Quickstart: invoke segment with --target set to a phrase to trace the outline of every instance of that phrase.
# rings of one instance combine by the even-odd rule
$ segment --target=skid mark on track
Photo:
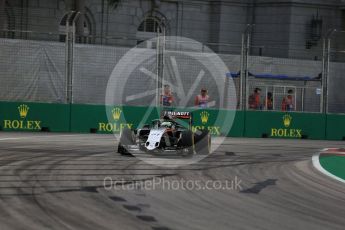
[[[143,221],[151,225],[152,230],[171,230],[168,227],[160,225],[158,221],[154,216],[145,213],[149,208],[150,210],[151,205],[144,203],[130,204],[127,200],[120,196],[108,196],[110,199],[118,203],[118,202],[123,203],[125,203],[121,206],[130,213],[134,215],[138,220]]]
[[[117,202],[127,202],[126,199],[123,198],[118,196],[110,196],[109,198],[114,201]]]
[[[225,155],[228,156],[235,156],[237,155],[233,152],[225,152]]]
[[[152,227],[153,230],[172,230],[170,228],[166,227]]]
[[[137,215],[136,217],[141,220],[147,222],[156,222],[158,221],[154,218],[156,217],[145,215]]]
[[[87,187],[83,187],[82,186],[81,191],[85,192],[98,193],[97,189],[98,188],[93,186],[89,186]]]
[[[252,187],[241,191],[241,193],[246,193],[259,194],[261,191],[269,186],[275,186],[276,184],[277,179],[270,179],[260,182],[256,183],[255,186]]]
[[[56,190],[55,190],[46,191],[46,193],[58,193],[75,192],[83,192],[94,193],[98,193],[98,190],[96,189],[103,188],[102,186],[84,186],[86,187],[71,188]],[[48,187],[46,186],[45,186],[46,188]]]
[[[143,210],[141,208],[135,205],[123,205],[123,207],[129,211],[136,211],[140,212]]]

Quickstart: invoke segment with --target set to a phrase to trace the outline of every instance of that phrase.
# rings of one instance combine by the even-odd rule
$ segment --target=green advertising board
[[[114,106],[89,105],[72,105],[71,110],[71,132],[89,132],[91,131],[99,133],[119,133],[124,128],[140,128],[146,124],[150,124],[152,120],[160,118],[160,112],[157,108],[153,107]],[[200,110],[193,110],[193,124],[193,129],[208,129],[212,135],[223,135],[242,136],[244,117],[243,112],[238,112],[238,115],[235,111],[215,110],[210,110],[202,109]],[[174,109],[170,108],[170,110],[183,111],[192,111],[187,109]],[[232,120],[234,120],[233,125],[231,129]]]
[[[159,118],[160,111],[154,107],[114,106],[75,104],[57,104],[41,103],[19,102],[0,102],[0,129],[6,131],[50,131],[54,132],[101,133],[118,133],[125,128],[139,128],[155,119]],[[177,107],[176,111],[192,111],[193,119],[192,129],[208,129],[212,135],[216,136],[243,137],[250,137],[259,138],[263,137],[274,138],[300,138],[317,139],[340,140],[345,139],[345,115],[334,115],[330,114],[326,115],[314,113],[291,113],[256,111],[235,111],[208,109],[178,109]]]
[[[14,102],[0,102],[0,126],[2,130],[7,131],[41,131],[64,132],[68,132],[70,123],[70,106],[65,104],[48,104],[44,103]]]
[[[297,113],[272,112],[258,111],[247,111],[245,115],[245,132],[244,136],[249,137],[254,137],[258,138],[262,137],[277,138],[289,138],[300,139],[304,138],[313,139],[325,139],[325,130],[326,128],[325,115],[321,114]]]
[[[341,115],[329,114],[327,116],[327,123],[326,136],[327,140],[345,140],[345,115]]]
[[[154,108],[141,107],[119,106],[90,105],[79,105],[73,104],[71,108],[71,132],[86,132],[109,133],[119,133],[122,129],[127,128],[136,128],[143,125],[147,122],[152,120],[158,118],[157,114],[157,110]]]

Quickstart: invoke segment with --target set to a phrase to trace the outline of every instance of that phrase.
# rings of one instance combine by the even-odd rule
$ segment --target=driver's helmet
[[[173,125],[172,122],[168,121],[164,121],[161,123],[161,127],[172,128]]]

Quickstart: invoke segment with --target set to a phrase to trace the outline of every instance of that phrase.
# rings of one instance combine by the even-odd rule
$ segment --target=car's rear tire
[[[184,131],[180,134],[182,135],[180,140],[178,144],[178,147],[182,149],[181,150],[189,156],[194,154],[194,136],[192,131],[188,130]]]
[[[211,137],[208,130],[197,130],[194,135],[195,143],[195,150],[196,154],[202,155],[206,155],[210,154],[211,150]]]
[[[122,155],[131,155],[131,154],[128,150],[130,145],[134,145],[135,143],[134,138],[133,131],[127,128],[126,128],[124,129],[123,129],[120,135],[120,141],[119,139],[118,150],[116,151]]]

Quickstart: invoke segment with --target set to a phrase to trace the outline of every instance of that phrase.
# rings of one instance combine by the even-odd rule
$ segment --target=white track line
[[[313,166],[317,169],[317,170],[326,175],[340,182],[345,183],[345,180],[334,175],[329,172],[322,167],[320,163],[319,159],[321,152],[320,152],[316,154],[312,157]],[[325,149],[322,151],[326,151],[329,149]]]
[[[0,141],[13,140],[17,140],[30,139],[43,138],[58,137],[63,137],[76,136],[78,135],[48,135],[48,136],[46,135],[44,136],[34,136],[18,137],[14,137],[4,138],[0,138]]]

